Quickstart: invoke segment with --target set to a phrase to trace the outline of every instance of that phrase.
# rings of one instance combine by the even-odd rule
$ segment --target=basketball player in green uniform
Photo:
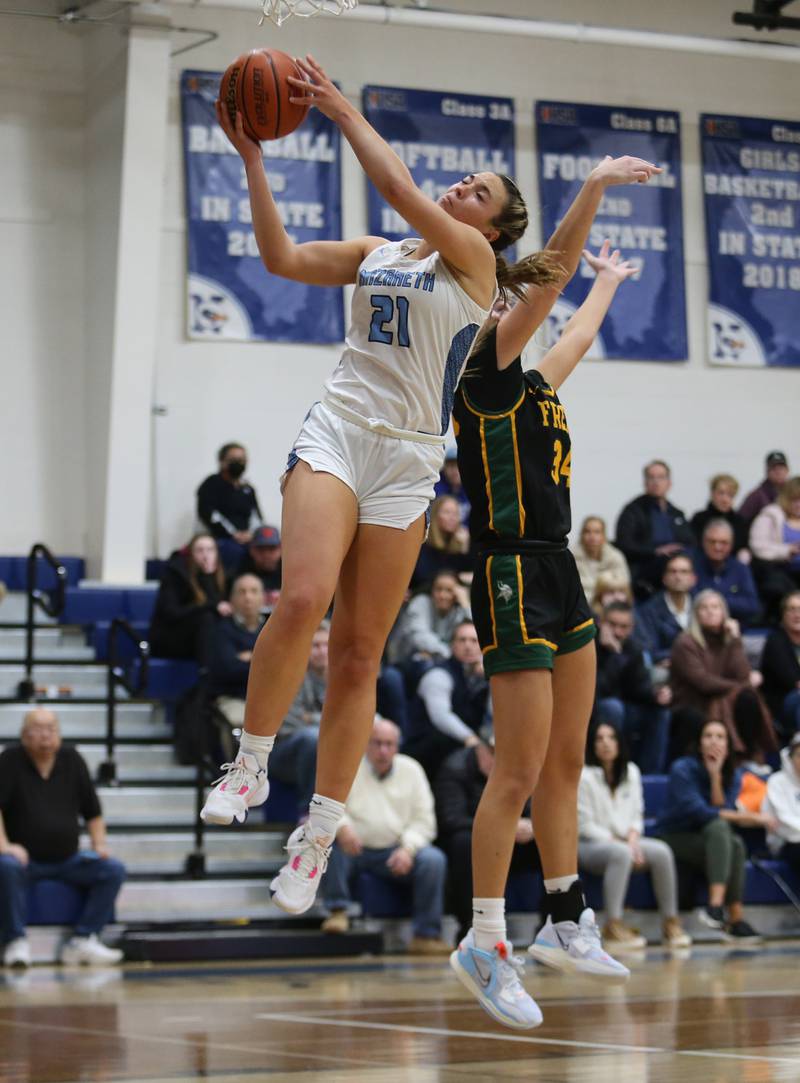
[[[521,962],[511,958],[505,930],[504,891],[520,810],[533,792],[533,820],[545,878],[547,919],[528,952],[552,967],[620,980],[630,972],[604,952],[592,911],[587,908],[577,873],[577,792],[595,687],[595,627],[566,538],[571,528],[570,493],[572,458],[569,429],[557,390],[591,346],[618,286],[636,271],[605,243],[598,256],[583,254],[597,276],[588,297],[535,370],[523,371],[520,355],[534,328],[526,298],[510,309],[496,305],[497,320],[479,337],[457,391],[453,413],[461,478],[472,506],[471,533],[479,552],[472,587],[472,610],[490,683],[494,709],[495,761],[473,824],[473,927],[451,956],[453,971],[495,1019],[522,1030],[539,1024],[542,1014],[519,980]]]

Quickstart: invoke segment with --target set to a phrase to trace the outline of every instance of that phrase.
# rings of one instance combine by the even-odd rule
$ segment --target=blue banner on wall
[[[711,364],[733,366],[800,366],[800,123],[730,116],[701,115],[701,131],[707,245],[709,269],[708,354]]]
[[[322,288],[289,281],[266,273],[256,246],[243,163],[219,127],[214,109],[222,73],[183,71],[181,81],[188,248],[188,337],[193,339],[254,340],[317,343],[340,342],[344,336],[342,288]],[[312,110],[301,126],[292,135],[262,144],[267,175],[287,232],[297,242],[341,238],[341,202],[338,128],[317,110]]]
[[[536,105],[537,149],[543,237],[551,236],[591,170],[606,154],[616,157],[628,154],[652,161],[664,170],[645,185],[612,186],[606,191],[590,232],[589,247],[595,252],[606,237],[624,256],[640,265],[640,273],[619,291],[589,356],[604,358],[670,361],[687,359],[687,345],[683,259],[680,138],[680,120],[676,112],[539,101]],[[572,313],[583,302],[595,276],[583,264],[554,307],[545,330],[549,346],[555,339]]]
[[[472,173],[490,171],[514,176],[515,160],[514,106],[512,99],[373,86],[363,88],[363,107],[365,116],[402,159],[423,191],[435,200],[451,185]],[[399,240],[415,234],[399,214],[385,202],[373,186],[368,184],[368,232],[392,240]],[[505,254],[511,260],[515,256],[511,247]]]

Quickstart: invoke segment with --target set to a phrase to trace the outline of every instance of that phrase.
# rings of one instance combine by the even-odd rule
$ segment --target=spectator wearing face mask
[[[240,546],[248,546],[252,540],[254,531],[263,521],[255,489],[244,477],[247,467],[247,451],[240,443],[227,443],[221,447],[218,453],[219,471],[204,480],[197,491],[197,517],[214,538],[221,540],[231,539]]]

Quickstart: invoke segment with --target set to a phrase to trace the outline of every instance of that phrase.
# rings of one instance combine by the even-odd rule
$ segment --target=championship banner
[[[680,135],[679,114],[669,111],[549,102],[536,103],[537,152],[543,239],[552,234],[592,169],[606,155],[617,157],[628,154],[649,160],[663,169],[645,185],[612,186],[606,190],[590,233],[588,247],[596,252],[606,238],[641,270],[618,292],[589,355],[596,358],[677,361],[688,358],[683,259]],[[583,263],[553,308],[545,330],[548,347],[557,339],[567,320],[586,297],[595,276]]]
[[[341,342],[344,336],[343,296],[341,288],[324,288],[293,282],[268,274],[260,258],[254,233],[243,163],[218,124],[213,104],[218,96],[221,72],[183,71],[181,81],[188,249],[187,332],[189,339],[321,343]],[[313,108],[300,127],[288,136],[262,144],[268,181],[287,231],[296,242],[341,239],[340,136],[335,124]]]
[[[800,145],[800,123],[755,118],[707,115],[700,115],[709,280],[707,320],[708,359],[712,364],[730,366],[800,366]]]
[[[514,104],[512,99],[373,86],[363,88],[363,114],[406,164],[420,188],[434,201],[454,183],[473,173],[488,171],[514,176],[515,158]],[[416,235],[398,213],[386,203],[372,185],[368,183],[368,232],[393,241]],[[514,247],[505,251],[506,258],[514,259]]]

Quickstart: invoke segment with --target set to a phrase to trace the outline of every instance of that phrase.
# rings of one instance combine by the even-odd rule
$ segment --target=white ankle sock
[[[275,737],[271,736],[264,737],[251,734],[244,730],[242,734],[240,742],[240,751],[246,754],[254,756],[257,760],[261,768],[266,769],[269,755],[274,745]]]
[[[472,927],[474,936],[475,946],[484,951],[491,952],[497,943],[506,940],[505,898],[479,898],[473,897],[473,916]]]
[[[577,872],[575,874],[554,878],[544,880],[544,886],[547,893],[565,893],[569,890],[573,883],[577,882],[579,878]]]
[[[314,792],[309,807],[309,816],[308,823],[314,836],[320,840],[324,837],[329,837],[332,842],[345,812],[344,804]]]

